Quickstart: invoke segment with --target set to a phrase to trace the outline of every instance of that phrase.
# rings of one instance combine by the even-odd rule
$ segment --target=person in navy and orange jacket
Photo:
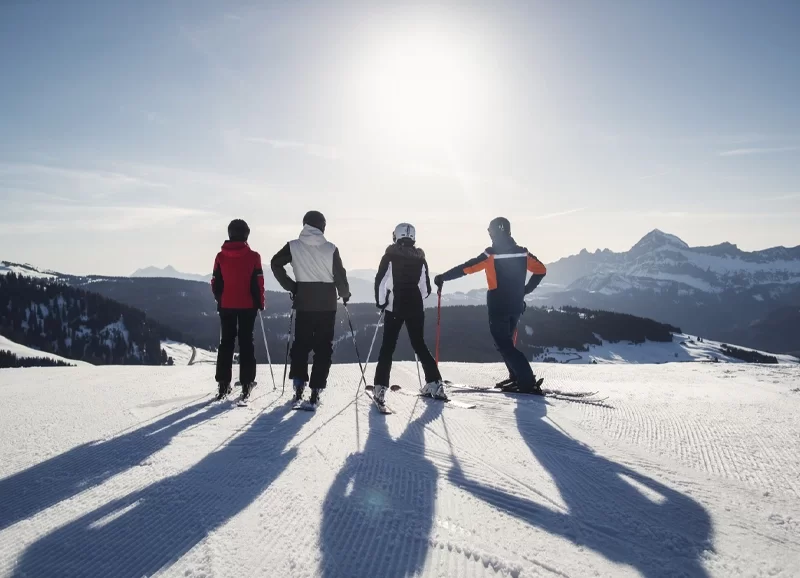
[[[231,392],[232,368],[236,338],[239,342],[239,374],[242,387],[242,399],[246,400],[250,395],[256,376],[256,364],[253,335],[256,315],[266,307],[262,264],[260,255],[249,247],[247,242],[250,230],[246,222],[236,218],[228,226],[229,241],[225,241],[215,259],[211,284],[213,293],[218,305],[221,329],[216,368],[216,378],[219,388],[216,400],[221,400]]]
[[[541,394],[541,380],[536,380],[526,356],[516,348],[513,337],[520,319],[526,307],[523,299],[537,287],[546,274],[546,267],[525,248],[517,245],[511,235],[510,223],[507,218],[499,217],[492,220],[488,229],[493,244],[479,256],[434,278],[440,293],[444,282],[454,280],[469,274],[485,271],[488,285],[487,302],[491,335],[509,371],[510,379],[504,390]],[[532,275],[526,284],[526,278],[529,271]]]

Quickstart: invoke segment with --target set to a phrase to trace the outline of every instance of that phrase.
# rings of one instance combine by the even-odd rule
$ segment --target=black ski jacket
[[[429,296],[431,292],[429,273],[424,251],[414,246],[400,243],[395,243],[388,247],[381,261],[375,280],[375,297],[377,306],[393,312],[399,316],[405,316],[422,312],[423,308],[423,299]]]

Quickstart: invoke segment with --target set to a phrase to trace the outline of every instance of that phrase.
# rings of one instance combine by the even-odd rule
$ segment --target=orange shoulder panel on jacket
[[[546,269],[545,265],[540,262],[537,258],[529,254],[527,258],[527,267],[528,271],[534,274],[539,275],[546,275]]]

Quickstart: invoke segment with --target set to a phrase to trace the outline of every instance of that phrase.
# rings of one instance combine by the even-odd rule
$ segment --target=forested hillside
[[[69,286],[57,281],[20,276],[10,273],[0,277],[0,333],[13,341],[41,351],[95,364],[161,364],[160,339],[182,340],[180,332],[169,329],[149,319],[143,312],[93,293]]]
[[[218,346],[219,337],[219,323],[217,313],[217,306],[211,291],[210,284],[187,280],[168,278],[145,278],[71,277],[68,282],[76,286],[143,311],[150,318],[168,327],[179,330],[184,336],[182,341],[206,349]],[[290,301],[288,294],[267,292],[267,303],[268,313],[279,311],[289,311]]]

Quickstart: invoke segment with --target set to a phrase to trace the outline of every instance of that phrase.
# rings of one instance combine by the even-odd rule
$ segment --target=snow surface
[[[40,351],[14,342],[0,334],[0,351],[9,351],[13,354],[19,357],[33,357],[44,358],[69,363],[76,366],[92,366],[88,363],[67,358],[53,354]]]
[[[165,340],[161,342],[161,347],[166,351],[167,355],[173,358],[174,364],[178,366],[185,365],[192,365],[198,363],[216,363],[216,354],[210,351],[182,343],[170,340]]]
[[[9,400],[24,387],[27,403],[0,405],[0,576],[200,577],[280,576],[287,577],[712,576],[799,576],[800,568],[800,367],[700,364],[570,366],[535,365],[550,387],[576,391],[597,390],[609,398],[601,405],[479,392],[453,394],[478,405],[471,411],[395,392],[388,395],[395,415],[378,415],[365,395],[356,395],[358,366],[334,365],[322,406],[315,413],[292,412],[280,392],[259,385],[248,409],[208,404],[214,369],[207,365],[174,368],[116,367],[0,371],[0,395]],[[441,364],[445,378],[487,386],[506,375],[500,365]],[[396,363],[392,380],[412,392],[417,380],[415,364]]]
[[[640,344],[625,342],[612,343],[604,340],[602,345],[590,345],[588,351],[578,351],[574,349],[562,349],[550,348],[544,353],[533,358],[534,362],[550,357],[559,362],[572,364],[591,363],[656,364],[674,362],[707,362],[746,363],[741,360],[727,355],[723,350],[722,343],[709,340],[698,341],[696,337],[683,334],[673,334],[673,342],[654,342],[650,341]],[[733,345],[738,349],[749,351],[756,351],[764,355],[774,356],[780,364],[799,364],[800,360],[790,355],[775,354]]]

